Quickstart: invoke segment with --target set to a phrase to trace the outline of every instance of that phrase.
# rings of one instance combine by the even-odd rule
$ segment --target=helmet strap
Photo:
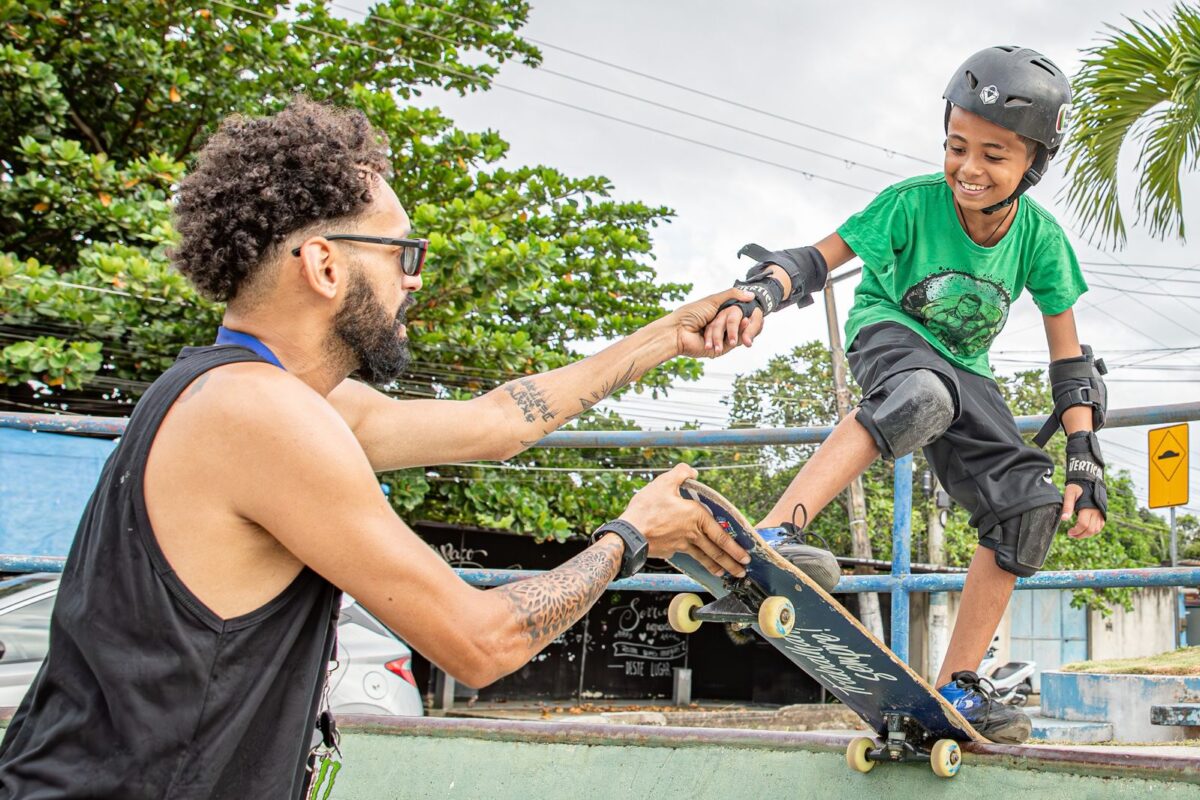
[[[1039,144],[1032,164],[1023,176],[1014,192],[1007,199],[981,210],[983,214],[990,215],[1001,209],[1009,207],[1030,188],[1040,182],[1048,165],[1051,155],[1045,146]]]

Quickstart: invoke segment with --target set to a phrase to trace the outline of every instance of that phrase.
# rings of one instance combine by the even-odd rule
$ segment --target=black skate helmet
[[[944,93],[947,102],[944,125],[947,130],[951,109],[958,106],[1037,143],[1038,147],[1031,166],[1012,195],[1006,200],[983,210],[988,214],[1010,205],[1022,194],[1041,179],[1051,158],[1056,154],[1064,139],[1070,118],[1072,93],[1068,79],[1054,63],[1034,50],[1012,46],[996,46],[979,51],[967,59],[955,72]]]

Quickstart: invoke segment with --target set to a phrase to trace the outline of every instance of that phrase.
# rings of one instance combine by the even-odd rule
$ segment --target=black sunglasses
[[[338,240],[385,245],[401,248],[399,252],[399,266],[404,275],[417,276],[421,274],[425,262],[429,241],[425,239],[410,239],[367,236],[334,234],[324,236],[328,240]],[[292,256],[299,256],[301,248],[298,246],[292,250]]]

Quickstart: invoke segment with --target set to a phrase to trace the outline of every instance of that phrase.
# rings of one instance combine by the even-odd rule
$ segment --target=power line
[[[664,85],[756,113],[830,136],[880,151],[891,157],[896,155],[931,166],[940,167],[938,163],[820,127],[728,98],[698,89],[592,56],[542,40],[524,35],[525,40],[546,48],[561,52]],[[482,21],[461,15],[437,6],[413,0],[413,4],[437,11],[460,20],[484,27],[491,27]]]
[[[541,66],[529,68],[540,74],[547,74],[608,93],[629,99],[741,133],[799,150],[842,162],[848,167],[857,167],[892,177],[904,178],[909,176],[880,168],[773,136],[751,129],[738,126],[711,117],[610,87],[563,72]],[[419,27],[335,3],[329,3],[334,7],[364,15],[365,19],[375,20],[457,46],[458,42],[451,38],[427,31]]]
[[[1119,292],[1125,295],[1135,295],[1148,296],[1167,297],[1178,300],[1183,299],[1200,299],[1199,295],[1188,295],[1176,293],[1162,292],[1157,292],[1142,290],[1136,290],[1119,287],[1114,286],[1108,283],[1101,283],[1096,287],[1099,288]],[[1200,283],[1200,281],[1195,281],[1195,283]]]
[[[621,124],[712,150],[798,174],[810,180],[818,180],[875,195],[877,190],[838,180],[805,170],[657,128],[523,89],[492,80],[491,86],[571,109]],[[395,53],[368,43],[299,23],[291,23],[295,28],[393,57]],[[476,77],[467,73],[413,57],[408,57],[409,61],[451,75],[472,80]],[[212,0],[216,4],[272,21],[277,17],[222,0]]]
[[[1157,269],[1167,271],[1186,271],[1191,272],[1196,271],[1200,264],[1189,266],[1174,266],[1145,263],[1133,263],[1116,261],[1115,264],[1128,267],[1139,268]],[[1088,266],[1100,266],[1109,267],[1114,266],[1114,261],[1103,262],[1082,260],[1078,263]]]
[[[668,473],[674,466],[654,467],[604,468],[526,466],[515,464],[457,462],[448,462],[442,466],[522,472],[571,473]],[[714,471],[761,468],[766,466],[759,461],[746,464],[736,464],[692,467],[698,471]]]
[[[1171,283],[1200,284],[1200,280],[1179,278],[1157,277],[1152,279],[1153,283]],[[1085,271],[1089,274],[1128,279],[1133,278],[1138,278],[1139,276],[1120,273],[1089,269]]]

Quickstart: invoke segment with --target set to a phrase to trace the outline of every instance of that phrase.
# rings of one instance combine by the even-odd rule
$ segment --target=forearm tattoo
[[[548,423],[559,418],[565,411],[556,407],[547,399],[547,395],[533,378],[522,378],[503,385],[502,389],[516,404],[527,424]],[[565,418],[563,422],[575,419],[615,392],[632,383],[638,375],[636,363],[631,362],[624,370],[606,381],[597,389],[589,392],[589,397],[579,397],[580,409]],[[542,435],[548,434],[559,425],[555,424],[548,428],[541,427]],[[536,443],[537,439],[520,441],[525,446],[530,446]]]
[[[604,541],[591,547],[556,569],[539,576],[499,587],[494,590],[502,595],[509,604],[531,646],[537,650],[552,641],[582,617],[598,598],[619,570],[623,544],[618,541]]]
[[[634,380],[636,372],[636,365],[631,362],[625,371],[617,377],[605,382],[599,389],[590,393],[590,398],[579,398],[581,409],[572,419],[581,415],[612,394],[628,385]]]
[[[525,378],[505,384],[502,388],[516,403],[523,415],[526,422],[533,423],[539,419],[545,423],[556,418],[557,414],[550,407],[542,391],[532,379]]]

